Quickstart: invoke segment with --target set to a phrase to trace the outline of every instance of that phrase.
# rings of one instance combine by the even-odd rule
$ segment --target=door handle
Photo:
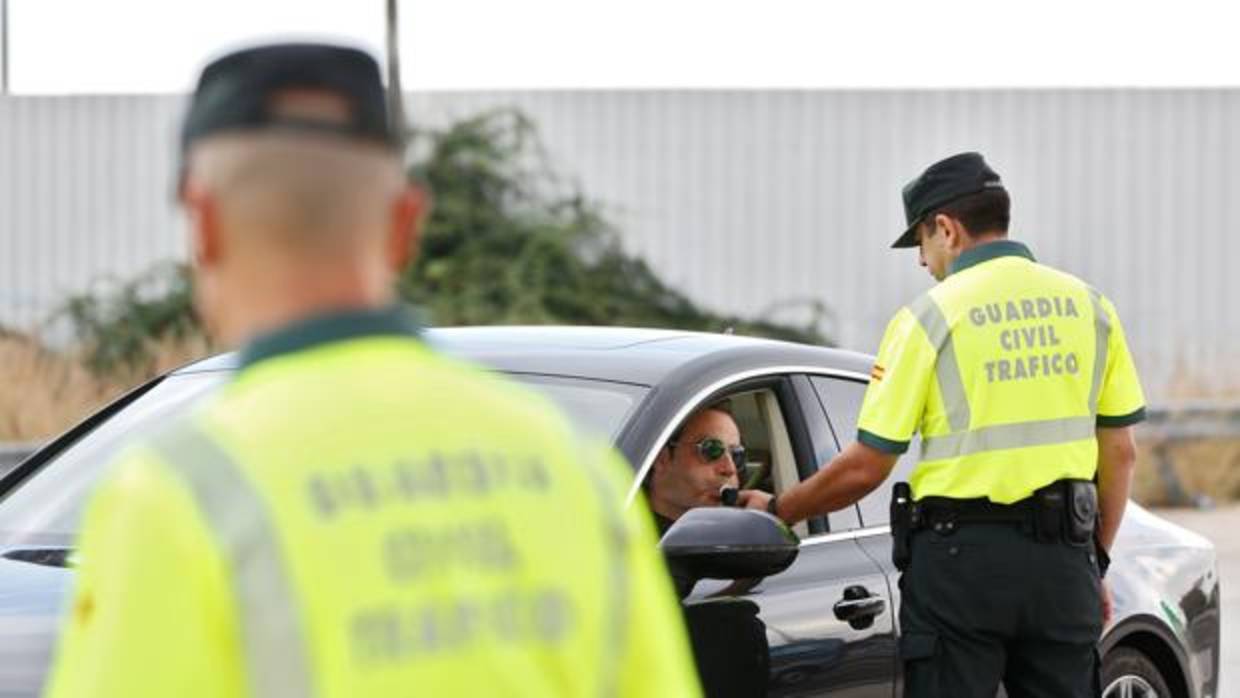
[[[843,598],[834,604],[833,609],[835,617],[839,620],[848,622],[851,627],[858,630],[870,627],[874,623],[874,618],[884,612],[886,608],[886,600],[880,596],[871,594],[864,586],[856,585],[845,588]]]

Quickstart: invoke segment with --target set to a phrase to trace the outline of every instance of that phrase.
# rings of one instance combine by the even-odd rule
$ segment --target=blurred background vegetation
[[[410,175],[430,185],[435,204],[423,237],[421,255],[400,280],[400,294],[433,325],[526,324],[624,325],[749,334],[817,344],[831,343],[821,327],[829,315],[824,305],[811,303],[809,324],[799,327],[714,313],[702,308],[661,280],[644,261],[623,251],[617,234],[596,205],[557,174],[546,159],[533,122],[515,110],[499,110],[476,115],[440,131],[414,131],[410,144],[414,155]],[[91,370],[102,373],[146,367],[154,360],[153,348],[201,333],[192,311],[189,272],[184,265],[164,265],[103,294],[74,296],[62,310]]]
[[[435,204],[423,236],[421,255],[400,279],[400,294],[431,325],[524,324],[625,325],[746,334],[819,344],[832,343],[822,327],[831,317],[821,302],[806,302],[809,320],[801,327],[710,312],[659,278],[643,260],[625,252],[600,206],[557,173],[546,156],[534,124],[520,112],[500,109],[473,116],[442,130],[421,130],[411,133],[411,176],[430,185]],[[112,395],[152,375],[214,351],[193,312],[189,270],[184,264],[166,263],[137,276],[67,300],[54,319],[66,321],[73,339],[69,351],[54,351],[28,336],[0,336],[0,353],[9,369],[12,405],[0,404],[0,440],[38,439],[58,432]]]

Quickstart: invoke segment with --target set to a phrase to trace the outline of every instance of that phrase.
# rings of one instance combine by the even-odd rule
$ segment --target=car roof
[[[756,365],[809,366],[868,374],[873,358],[851,351],[739,335],[642,328],[578,326],[488,326],[427,329],[423,336],[428,344],[448,354],[507,372],[579,377],[652,386],[689,364],[708,359],[740,366]],[[239,362],[236,352],[205,359],[179,369],[177,373],[235,370]]]

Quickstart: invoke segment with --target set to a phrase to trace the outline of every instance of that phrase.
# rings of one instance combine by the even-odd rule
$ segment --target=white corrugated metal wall
[[[177,221],[171,194],[175,130],[183,99],[174,97],[10,97],[0,98],[0,323],[28,328],[39,322],[70,293],[81,292],[93,281],[128,277],[156,260],[184,257],[183,236],[176,234]]]
[[[1042,260],[1084,276],[1118,304],[1153,396],[1164,397],[1187,376],[1209,389],[1240,388],[1240,315],[1230,303],[1240,296],[1240,278],[1228,272],[1240,258],[1240,244],[1228,231],[1240,205],[1231,193],[1240,182],[1240,139],[1231,127],[1240,115],[1240,90],[961,90],[957,91],[679,91],[436,93],[411,95],[411,114],[420,122],[438,124],[491,107],[518,105],[538,122],[555,165],[606,207],[629,249],[645,256],[666,278],[709,306],[742,314],[757,314],[786,299],[819,298],[837,314],[834,331],[842,345],[872,351],[888,315],[931,283],[910,253],[885,249],[902,225],[898,188],[930,161],[962,149],[981,149],[1006,179],[1015,199],[1013,236],[1029,242]],[[68,292],[100,274],[131,272],[183,251],[169,199],[175,122],[183,101],[175,96],[0,99],[0,320],[28,325]]]

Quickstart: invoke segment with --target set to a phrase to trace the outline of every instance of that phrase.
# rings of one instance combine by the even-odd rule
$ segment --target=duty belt
[[[911,530],[930,529],[941,531],[954,529],[957,524],[990,523],[1024,525],[1033,523],[1034,501],[1031,497],[1009,504],[998,504],[984,498],[972,499],[954,499],[939,497],[927,497],[914,503]]]
[[[1096,486],[1091,481],[1064,479],[1050,484],[1036,491],[1029,497],[1010,504],[998,504],[984,498],[962,499],[928,496],[913,502],[909,483],[899,482],[894,485],[891,507],[891,522],[893,538],[893,561],[902,571],[911,558],[911,538],[914,533],[927,529],[942,535],[951,535],[960,525],[985,524],[1015,524],[1041,542],[1064,542],[1081,545],[1094,542],[1105,570],[1105,554],[1096,538],[1098,507]]]

